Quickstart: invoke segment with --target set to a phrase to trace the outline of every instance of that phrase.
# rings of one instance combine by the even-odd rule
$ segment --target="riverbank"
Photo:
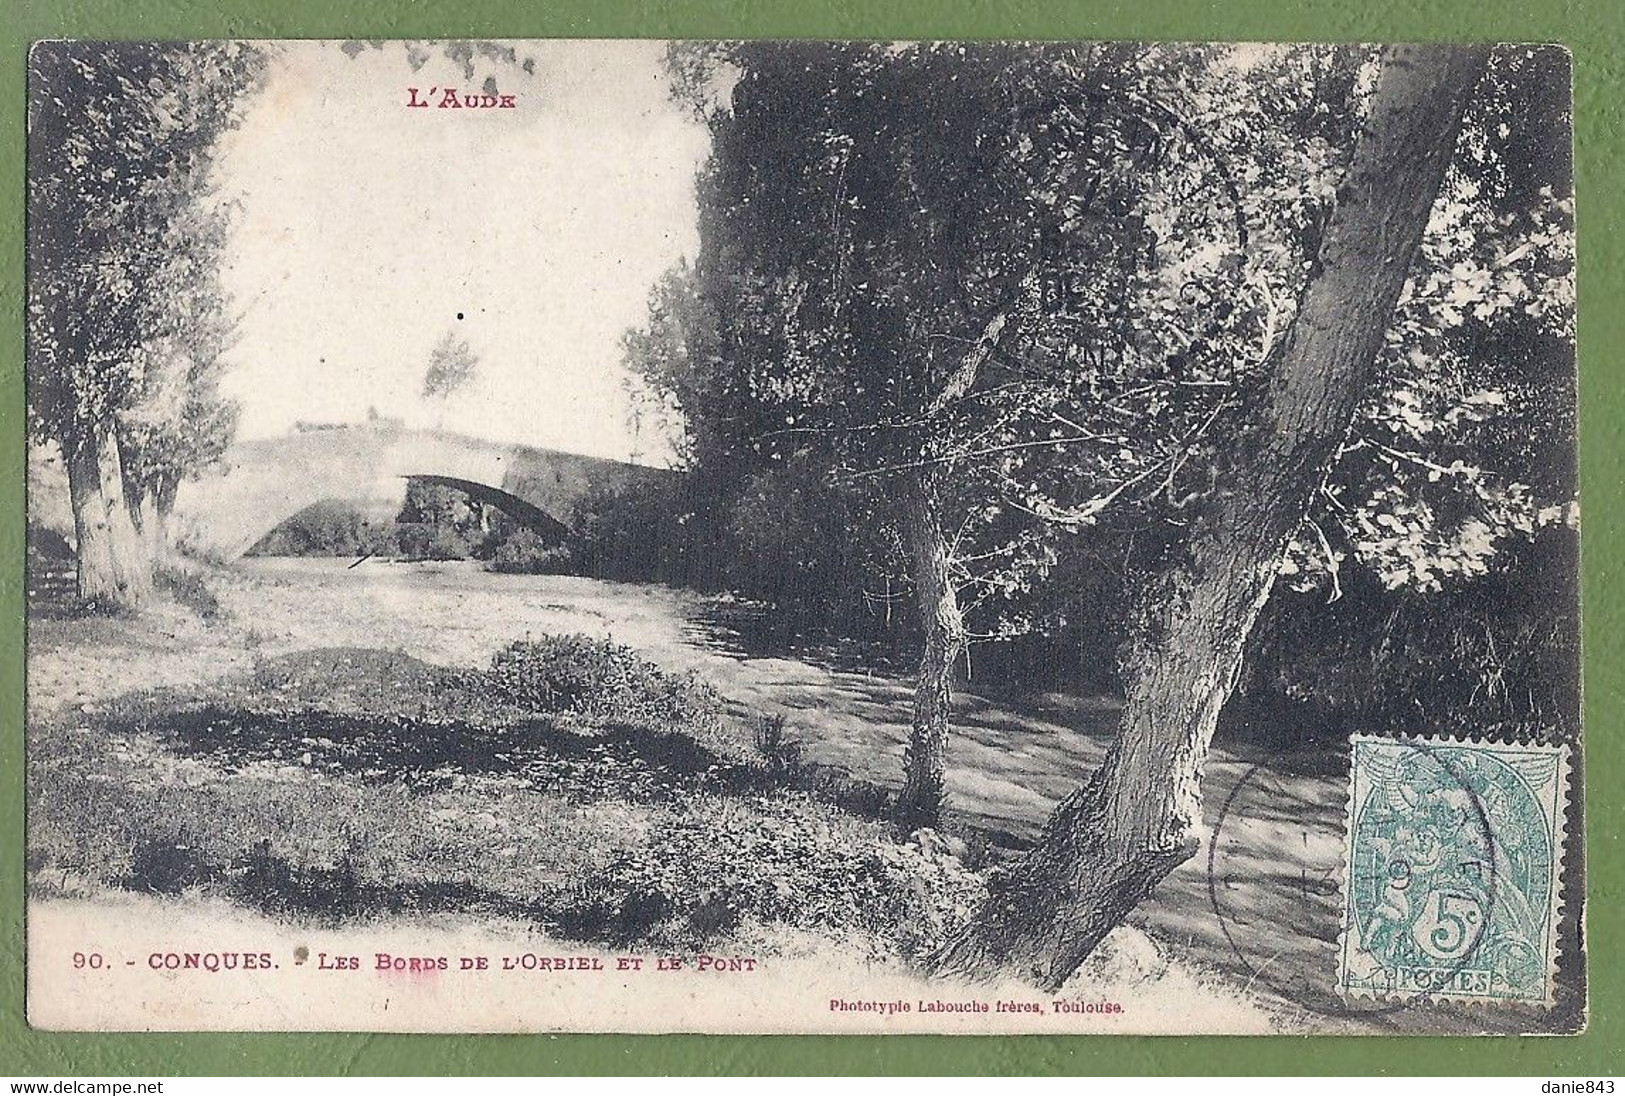
[[[865,963],[905,964],[894,921],[903,913],[937,927],[972,901],[987,846],[893,835],[851,790],[895,788],[910,711],[907,682],[808,653],[749,651],[707,600],[679,591],[555,576],[499,576],[468,565],[260,559],[208,575],[223,612],[212,624],[174,606],[136,618],[37,619],[30,625],[31,789],[36,820],[65,827],[58,843],[106,841],[132,819],[156,836],[136,885],[173,902],[234,900],[274,919],[320,916],[334,927],[453,915],[556,925],[572,879],[654,882],[654,889],[701,896],[679,919],[713,946],[767,952],[865,954]],[[1210,864],[1186,864],[1079,974],[1138,1001],[1159,1000],[1162,987],[1257,1020],[1298,1014],[1295,992],[1322,997],[1306,976],[1328,965],[1337,925],[1335,877],[1342,812],[1340,777],[1256,768],[1249,759],[1220,753],[1210,766],[1210,804],[1231,806],[1216,846],[1221,887],[1210,888]],[[581,633],[622,643],[668,674],[697,674],[726,698],[719,757],[671,775],[643,740],[544,738],[508,772],[409,767],[380,757],[379,725],[394,756],[417,756],[412,741],[439,742],[462,711],[435,674],[481,671],[508,642],[551,633]],[[1049,697],[998,704],[971,694],[962,698],[949,759],[954,830],[1018,848],[1063,794],[1098,762],[1116,714],[1108,699]],[[763,715],[781,715],[812,780],[775,791],[718,784],[704,769],[755,755],[754,726]],[[72,904],[131,887],[131,872],[97,879],[63,867],[63,849],[32,847],[36,898]],[[773,915],[778,890],[852,904],[806,917]],[[175,722],[203,705],[234,730],[225,735]],[[662,856],[697,865],[699,873],[664,880],[653,864]],[[669,914],[657,904],[622,920],[628,934]],[[729,887],[752,892],[751,917],[728,913]],[[340,713],[355,724],[305,726],[311,710]],[[136,855],[124,848],[80,851],[86,863]],[[926,905],[906,881],[934,878]],[[661,798],[672,779],[684,787],[680,803]],[[660,790],[642,802],[626,796],[631,786]],[[509,735],[500,722],[466,734]],[[540,770],[566,784],[536,787]],[[256,840],[275,839],[256,863]],[[203,734],[209,749],[180,748]],[[877,881],[854,890],[847,875]]]

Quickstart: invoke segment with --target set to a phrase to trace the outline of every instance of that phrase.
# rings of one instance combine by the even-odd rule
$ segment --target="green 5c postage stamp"
[[[1347,997],[1515,1002],[1546,1007],[1553,1001],[1568,766],[1566,746],[1478,743],[1436,738],[1410,740],[1357,736],[1353,738],[1343,920],[1338,972],[1340,992]]]

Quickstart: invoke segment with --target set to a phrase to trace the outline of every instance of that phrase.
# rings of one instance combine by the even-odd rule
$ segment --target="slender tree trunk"
[[[115,437],[110,429],[76,444],[63,444],[77,539],[78,594],[82,601],[110,608],[136,608],[145,600],[151,588],[151,567],[131,518],[124,491],[122,469]]]
[[[164,548],[163,523],[157,509],[156,488],[144,487],[127,473],[131,465],[128,451],[120,447],[120,458],[125,474],[122,481],[124,497],[128,509],[130,524],[138,539],[138,545],[143,552],[149,568],[154,575],[164,564]]]
[[[167,515],[161,504],[158,490],[152,489],[142,493],[139,505],[139,520],[138,527],[147,552],[148,562],[155,572],[168,564]]]
[[[1386,53],[1367,121],[1293,323],[1276,360],[1256,419],[1193,534],[1186,556],[1156,591],[1133,644],[1120,732],[1098,774],[1059,804],[1034,850],[998,877],[980,914],[933,958],[936,969],[976,976],[1009,971],[1051,989],[1059,988],[1104,936],[1172,870],[1195,853],[1201,844],[1200,778],[1213,729],[1240,670],[1245,642],[1278,572],[1282,555],[1322,481],[1359,402],[1453,150],[1464,108],[1488,57],[1483,47],[1399,47]]]
[[[949,566],[949,548],[943,533],[935,484],[929,472],[917,469],[904,481],[903,524],[910,554],[915,589],[925,635],[925,646],[918,673],[911,736],[905,757],[905,781],[897,803],[896,818],[910,826],[938,826],[945,799],[945,753],[948,738],[954,664],[965,648],[964,626]]]
[[[169,523],[175,504],[179,486],[179,475],[167,474],[159,477],[146,502],[143,526],[149,545],[149,554],[153,561],[155,569],[168,565],[171,559],[171,545]]]
[[[128,517],[129,498],[121,451],[115,431],[110,430],[100,442],[98,462],[102,494],[108,511],[115,566],[122,575],[131,607],[137,606],[147,599],[153,584],[152,568],[144,540],[134,519]]]
[[[131,526],[142,539],[142,547],[147,549],[144,521],[144,505],[146,489],[135,474],[138,464],[138,456],[121,432],[115,428],[114,433],[121,477],[122,495],[128,510]]]

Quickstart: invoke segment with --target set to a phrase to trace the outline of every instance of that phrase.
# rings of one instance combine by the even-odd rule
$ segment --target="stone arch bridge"
[[[173,541],[190,551],[221,560],[236,559],[278,525],[312,504],[326,500],[349,501],[375,520],[390,520],[400,508],[409,480],[418,479],[458,488],[544,534],[566,535],[576,502],[591,492],[667,480],[678,473],[628,463],[519,445],[497,443],[445,431],[412,429],[388,422],[303,428],[282,436],[240,441],[229,449],[217,467],[181,486],[169,525]]]

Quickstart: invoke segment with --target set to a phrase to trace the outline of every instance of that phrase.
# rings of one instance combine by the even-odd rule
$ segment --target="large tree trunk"
[[[895,811],[898,820],[909,826],[938,826],[944,802],[945,754],[949,730],[953,669],[965,645],[965,631],[949,564],[949,548],[943,532],[935,482],[927,470],[916,470],[905,480],[903,496],[903,524],[910,555],[917,600],[925,635],[924,651],[918,671],[911,736],[905,759],[905,780]]]
[[[111,429],[94,437],[63,446],[76,532],[79,600],[105,608],[135,609],[148,597],[152,583],[151,565],[130,516],[117,444]]]
[[[1184,559],[1155,591],[1133,645],[1121,729],[1097,775],[1059,804],[1034,850],[992,881],[991,895],[977,917],[933,958],[939,970],[978,976],[1006,972],[1058,989],[1106,934],[1173,869],[1197,852],[1201,841],[1200,778],[1219,713],[1240,671],[1245,642],[1276,577],[1286,545],[1302,520],[1357,407],[1451,156],[1466,103],[1481,74],[1488,52],[1476,47],[1430,46],[1392,48],[1384,56],[1369,115],[1292,325],[1274,365],[1257,416],[1193,534]]]

